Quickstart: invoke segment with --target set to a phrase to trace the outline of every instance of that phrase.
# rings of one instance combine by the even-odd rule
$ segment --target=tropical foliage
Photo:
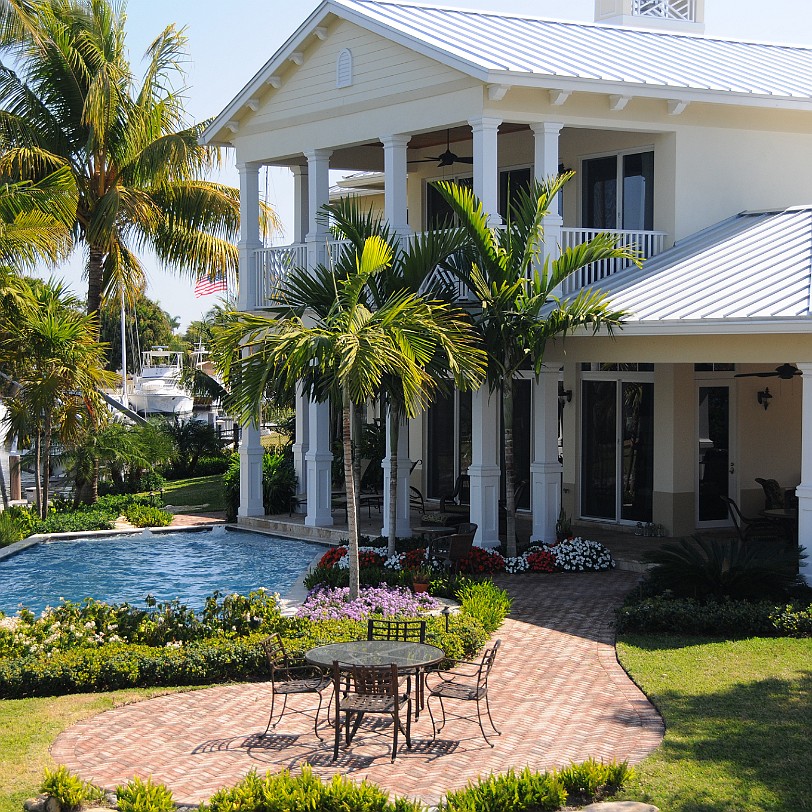
[[[145,273],[136,251],[148,246],[165,266],[198,276],[235,272],[237,265],[236,235],[239,223],[238,190],[205,180],[206,173],[218,164],[219,153],[198,143],[204,123],[188,125],[183,105],[186,36],[172,24],[159,33],[146,52],[146,67],[140,82],[134,77],[126,49],[124,6],[110,0],[6,0],[0,13],[0,176],[37,184],[55,173],[68,173],[74,204],[69,224],[74,244],[83,246],[87,257],[87,312],[97,313],[103,298],[115,291],[143,290]],[[263,227],[273,226],[276,220],[264,208]]]
[[[518,189],[510,196],[505,227],[492,228],[482,204],[469,188],[449,182],[437,183],[438,190],[449,205],[469,240],[474,259],[469,268],[463,267],[458,272],[480,306],[476,322],[487,351],[487,378],[490,391],[500,393],[503,413],[506,532],[508,555],[516,556],[514,455],[513,446],[513,382],[522,368],[530,368],[538,375],[542,368],[546,343],[581,328],[611,331],[620,325],[624,314],[611,309],[605,295],[586,289],[569,299],[561,299],[555,294],[564,280],[579,269],[593,262],[615,258],[639,262],[635,252],[618,246],[617,237],[603,233],[584,243],[564,249],[559,256],[544,255],[543,220],[551,211],[564,184],[573,176],[571,172],[535,183],[528,189]]]
[[[314,399],[322,401],[332,396],[341,405],[345,484],[349,526],[350,590],[353,597],[358,595],[358,537],[356,485],[352,464],[352,407],[376,396],[386,375],[401,381],[406,416],[415,416],[425,407],[438,384],[428,370],[437,353],[443,353],[455,381],[463,387],[477,378],[482,365],[482,352],[477,347],[466,314],[445,302],[431,301],[405,290],[392,294],[373,307],[369,304],[370,289],[392,263],[392,249],[381,237],[373,236],[364,241],[363,249],[334,272],[322,269],[317,281],[306,271],[292,271],[283,293],[284,301],[274,308],[276,316],[234,313],[229,326],[216,335],[215,350],[227,377],[236,365],[240,381],[234,385],[227,405],[245,422],[257,421],[264,395],[271,384],[292,391],[299,381]],[[332,304],[326,310],[311,306],[313,286],[326,283],[333,292]],[[234,346],[243,346],[243,357],[234,357]]]

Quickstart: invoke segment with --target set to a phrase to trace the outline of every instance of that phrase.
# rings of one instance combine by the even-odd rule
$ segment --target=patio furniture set
[[[291,663],[279,634],[266,638],[264,645],[271,672],[271,710],[263,737],[275,730],[285,714],[289,695],[313,695],[319,698],[313,717],[314,733],[320,741],[319,722],[324,693],[332,686],[333,692],[328,704],[327,725],[333,728],[333,761],[338,759],[343,731],[344,746],[349,747],[366,716],[387,717],[391,720],[392,744],[391,761],[396,759],[400,734],[404,734],[407,750],[412,748],[411,732],[412,718],[417,720],[423,707],[429,710],[433,740],[449,719],[476,719],[486,743],[493,747],[483,724],[483,715],[487,715],[490,726],[497,735],[501,735],[494,725],[488,699],[488,681],[500,644],[498,640],[486,649],[479,661],[459,661],[447,670],[434,669],[446,658],[441,648],[425,643],[426,622],[369,619],[366,639],[317,646],[305,653],[305,666]],[[476,717],[462,713],[446,714],[447,702],[476,703]],[[432,700],[440,703],[441,723],[435,723]],[[313,711],[290,708],[290,712],[310,716]],[[282,700],[281,710],[276,710],[277,696]]]

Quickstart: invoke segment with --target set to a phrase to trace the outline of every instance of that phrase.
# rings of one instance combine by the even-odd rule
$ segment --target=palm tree
[[[285,386],[290,392],[299,380],[310,395],[321,402],[332,396],[341,402],[345,484],[349,533],[350,596],[358,596],[358,536],[356,484],[352,466],[352,405],[365,403],[379,392],[384,376],[390,375],[401,380],[406,415],[413,416],[426,406],[436,383],[426,369],[437,351],[446,354],[452,375],[460,383],[475,377],[485,362],[468,319],[462,312],[444,302],[431,302],[406,291],[393,294],[372,310],[367,303],[370,286],[392,263],[392,250],[382,238],[374,236],[365,240],[362,251],[354,256],[354,266],[325,279],[323,267],[314,278],[305,270],[294,271],[286,285],[288,304],[277,306],[278,316],[234,313],[231,324],[216,336],[215,351],[227,377],[233,364],[239,367],[238,383],[232,388],[229,406],[244,422],[257,420],[260,406],[269,384]],[[310,307],[304,297],[313,287],[315,277],[328,284],[334,300],[326,312]],[[242,357],[235,358],[232,350],[236,345],[244,348]]]
[[[543,219],[549,212],[563,186],[574,174],[565,173],[553,178],[534,182],[529,190],[519,190],[512,195],[504,228],[490,228],[481,203],[470,189],[448,182],[437,183],[438,190],[451,207],[470,240],[476,257],[463,279],[478,300],[480,311],[476,319],[487,351],[487,379],[491,393],[500,393],[503,413],[505,473],[506,540],[508,555],[516,556],[513,432],[513,382],[521,369],[529,364],[538,376],[541,370],[547,341],[564,336],[576,329],[587,327],[596,332],[603,328],[610,333],[623,322],[624,312],[611,310],[606,296],[586,288],[570,299],[562,300],[554,294],[564,280],[579,269],[595,261],[618,257],[640,265],[637,252],[618,246],[617,237],[603,233],[584,243],[564,249],[552,262],[548,255],[541,261],[543,242]]]
[[[145,274],[136,251],[148,246],[165,265],[197,276],[233,273],[237,266],[237,250],[234,244],[239,226],[239,190],[205,180],[206,173],[219,163],[219,152],[197,143],[205,123],[188,126],[183,106],[185,35],[171,24],[164,29],[146,51],[146,69],[140,84],[133,78],[125,46],[125,12],[117,0],[3,0],[0,11],[0,175],[22,180],[37,180],[60,169],[69,171],[76,199],[71,221],[74,243],[83,245],[87,258],[87,313],[97,313],[102,301],[118,290],[129,292],[144,288]],[[277,226],[275,214],[263,207],[263,228]]]
[[[61,285],[34,283],[30,292],[35,304],[21,312],[23,317],[12,325],[0,324],[0,363],[9,370],[15,384],[13,394],[7,401],[11,434],[23,444],[33,442],[35,456],[37,500],[41,518],[47,517],[49,469],[52,446],[55,438],[68,447],[77,440],[90,422],[94,422],[104,407],[98,391],[101,387],[111,387],[115,380],[114,374],[104,370],[105,345],[95,339],[98,329],[95,317],[82,314],[77,308],[78,302],[67,296]]]
[[[460,229],[441,229],[414,235],[406,241],[393,233],[386,222],[370,208],[365,210],[357,198],[347,197],[323,207],[324,214],[328,219],[335,237],[348,243],[350,259],[363,250],[364,241],[375,234],[387,242],[392,252],[392,263],[369,282],[369,306],[375,308],[400,290],[424,297],[427,301],[436,300],[452,302],[457,298],[458,284],[446,269],[468,246],[467,234]],[[397,452],[401,425],[406,413],[404,392],[398,376],[384,375],[382,385],[388,407],[388,433],[392,451],[389,483],[388,556],[394,555],[396,543],[398,464]],[[451,379],[445,355],[438,351],[426,368],[435,383],[431,399],[448,389]],[[322,284],[313,286],[308,295],[310,301],[321,292],[331,296],[329,288]],[[477,378],[465,382],[464,389],[481,382]],[[341,265],[340,255],[336,266]]]

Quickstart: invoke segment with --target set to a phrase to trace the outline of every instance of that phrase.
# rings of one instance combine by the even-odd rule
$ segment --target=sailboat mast
[[[121,308],[120,320],[121,328],[121,344],[122,366],[122,403],[125,407],[129,406],[128,402],[127,385],[127,358],[126,335],[125,302],[123,285],[120,292]]]

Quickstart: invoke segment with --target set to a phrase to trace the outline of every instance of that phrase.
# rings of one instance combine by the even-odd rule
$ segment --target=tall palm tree
[[[117,290],[131,291],[144,288],[145,274],[136,251],[149,247],[166,266],[197,276],[235,272],[237,265],[236,237],[239,225],[239,190],[205,180],[206,173],[218,164],[220,153],[197,142],[205,122],[189,126],[183,107],[185,34],[168,25],[147,49],[145,74],[139,84],[133,76],[126,52],[124,4],[114,0],[2,0],[0,14],[0,175],[31,181],[61,169],[69,170],[77,201],[71,222],[74,242],[84,247],[87,259],[87,313],[97,313],[102,300]],[[264,206],[263,227],[276,226],[275,216]]]
[[[115,375],[103,369],[105,346],[95,338],[98,329],[95,317],[82,314],[77,308],[78,302],[67,296],[60,285],[36,283],[32,284],[33,307],[22,311],[23,317],[12,325],[0,324],[0,364],[9,369],[16,384],[7,402],[11,432],[23,444],[32,441],[35,454],[37,504],[42,518],[47,517],[50,456],[54,439],[67,446],[72,444],[104,408],[98,389],[114,385]]]
[[[595,261],[617,258],[640,264],[637,251],[618,246],[617,237],[603,233],[584,243],[564,249],[558,257],[541,259],[543,244],[543,219],[549,212],[563,186],[574,174],[565,173],[556,177],[534,182],[528,190],[518,190],[511,196],[504,228],[490,228],[481,203],[470,189],[448,182],[437,183],[438,191],[448,203],[471,241],[475,257],[470,269],[463,274],[463,279],[478,300],[480,311],[476,318],[487,352],[487,379],[491,393],[500,393],[503,414],[505,473],[506,541],[508,555],[516,556],[513,427],[513,382],[522,368],[530,365],[536,374],[540,374],[547,342],[582,328],[611,331],[621,325],[625,314],[611,309],[605,295],[586,288],[570,299],[559,299],[554,293],[564,280],[579,269]]]
[[[417,234],[405,240],[394,233],[383,219],[370,208],[364,209],[358,198],[348,197],[322,207],[335,237],[348,243],[348,255],[351,259],[362,250],[365,240],[375,234],[387,242],[392,253],[392,261],[386,269],[369,281],[368,306],[374,308],[399,291],[407,291],[428,300],[456,301],[459,285],[447,269],[468,247],[468,238],[463,230],[448,228]],[[395,554],[398,501],[398,447],[401,424],[406,415],[404,391],[398,376],[384,375],[382,385],[388,408],[388,432],[391,450],[389,487],[388,556]],[[435,383],[431,400],[449,388],[452,377],[447,366],[447,356],[438,351],[426,368]],[[320,291],[331,292],[323,284],[310,292],[310,299]],[[464,388],[479,384],[480,378],[465,380]],[[336,266],[340,270],[342,263],[340,254]]]
[[[365,240],[362,251],[354,256],[354,267],[342,276],[319,277],[332,293],[333,303],[324,313],[310,306],[301,296],[313,288],[314,278],[305,270],[293,271],[287,285],[289,304],[277,308],[278,316],[234,313],[231,324],[216,336],[215,351],[228,376],[232,364],[239,367],[238,383],[232,388],[230,406],[244,422],[258,419],[260,404],[269,385],[284,385],[290,392],[299,380],[310,395],[321,402],[334,395],[341,404],[345,483],[349,530],[350,596],[359,595],[356,483],[352,467],[352,407],[375,397],[386,374],[401,380],[406,414],[412,417],[425,407],[436,384],[426,368],[438,350],[448,355],[449,370],[460,383],[474,376],[485,363],[467,316],[445,302],[430,302],[405,290],[392,295],[373,310],[367,305],[370,284],[392,264],[392,250],[382,238],[374,236]],[[235,358],[232,349],[241,344],[244,349],[243,357]]]

